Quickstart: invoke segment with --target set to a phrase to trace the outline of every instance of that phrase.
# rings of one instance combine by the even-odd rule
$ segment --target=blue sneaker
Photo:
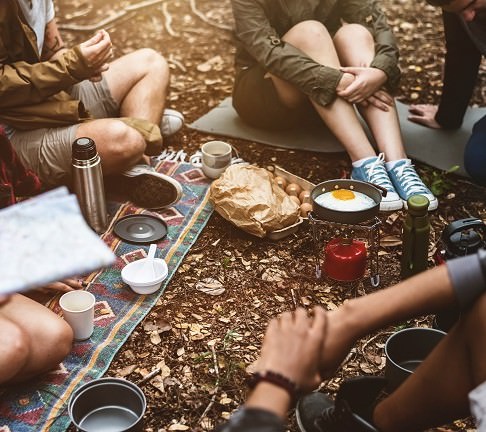
[[[388,171],[389,176],[397,192],[404,203],[404,207],[407,208],[407,200],[410,196],[419,194],[426,196],[430,203],[428,209],[429,211],[437,209],[438,205],[438,200],[433,194],[425,185],[418,175],[410,159],[404,159],[396,164],[392,169]]]
[[[370,158],[363,163],[360,167],[353,167],[351,174],[351,179],[365,181],[382,187],[386,189],[387,193],[386,197],[382,197],[380,204],[380,211],[392,211],[399,210],[403,207],[403,203],[400,197],[397,193],[389,177],[384,165],[384,154],[381,152],[379,156]]]

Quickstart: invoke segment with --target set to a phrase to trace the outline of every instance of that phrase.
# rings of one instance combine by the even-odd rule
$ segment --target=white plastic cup
[[[64,318],[68,324],[72,327],[74,335],[74,340],[80,341],[88,339],[92,335],[94,328],[94,311],[95,299],[94,295],[89,292],[81,290],[77,290],[68,292],[62,295],[59,302]]]
[[[206,176],[212,179],[218,178],[226,169],[231,164],[232,152],[232,146],[226,142],[220,141],[209,141],[201,146],[201,151],[190,157],[190,163],[194,166],[201,168]]]

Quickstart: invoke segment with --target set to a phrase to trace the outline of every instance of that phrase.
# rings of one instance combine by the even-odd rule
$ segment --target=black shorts
[[[236,73],[233,91],[233,106],[241,118],[249,125],[259,128],[273,130],[281,130],[290,129],[301,125],[303,120],[308,120],[309,116],[314,117],[318,116],[310,103],[304,105],[296,109],[292,109],[287,107],[281,102],[274,86],[273,81],[269,78],[265,78],[266,71],[260,65],[256,64],[247,68],[239,68]]]

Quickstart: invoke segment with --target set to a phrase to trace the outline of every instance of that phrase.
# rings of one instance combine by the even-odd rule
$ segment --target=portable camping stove
[[[367,244],[367,256],[370,281],[373,287],[377,287],[380,282],[378,256],[378,252],[380,240],[380,233],[379,228],[381,221],[376,216],[369,220],[355,224],[333,222],[326,220],[318,219],[313,212],[309,212],[308,218],[312,231],[315,253],[315,260],[316,276],[319,280],[322,276],[323,260],[323,251],[326,245],[331,239],[337,235],[349,236],[364,239]]]

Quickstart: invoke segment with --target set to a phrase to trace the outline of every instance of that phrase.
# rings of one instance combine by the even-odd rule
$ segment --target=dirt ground
[[[136,383],[157,367],[161,370],[153,379],[141,384],[147,398],[146,431],[210,430],[222,422],[245,400],[246,390],[244,382],[247,367],[256,359],[267,321],[278,313],[300,306],[323,305],[332,310],[348,298],[374,291],[368,278],[353,287],[315,278],[312,236],[307,226],[291,237],[279,242],[259,239],[246,234],[214,214],[189,254],[185,258],[161,299],[120,350],[108,371],[109,376],[122,376]],[[95,28],[102,26],[110,32],[118,56],[139,48],[150,47],[160,51],[168,60],[172,71],[169,106],[182,111],[189,124],[231,94],[233,69],[232,14],[229,0],[168,0],[151,5],[152,1],[122,0],[56,0],[58,20],[67,44],[78,43],[88,38]],[[410,2],[403,0],[384,0],[384,5],[399,42],[403,76],[397,97],[404,102],[437,102],[440,94],[443,49],[440,13],[422,2]],[[276,164],[315,183],[349,175],[350,163],[345,153],[329,154],[282,150],[242,140],[228,139],[248,162],[264,167]],[[475,216],[486,220],[485,190],[464,179],[442,173],[418,163],[418,171],[429,183],[441,188],[440,208],[430,216],[432,227],[430,251],[439,246],[439,236],[446,224],[456,219]],[[327,392],[334,393],[344,378],[357,375],[382,374],[384,366],[383,343],[392,331],[405,326],[431,324],[431,317],[423,317],[379,332],[359,341],[335,377],[321,385]],[[404,212],[380,215],[382,240],[379,250],[381,288],[399,282],[400,235]],[[191,155],[202,143],[217,137],[193,131],[186,127],[167,143],[175,150],[183,149]],[[225,291],[214,297],[197,290],[196,282],[209,277],[218,279]],[[484,63],[473,102],[484,107],[486,98],[486,69]],[[459,421],[436,431],[471,430],[471,421]],[[296,430],[294,420],[289,416],[289,430]]]

